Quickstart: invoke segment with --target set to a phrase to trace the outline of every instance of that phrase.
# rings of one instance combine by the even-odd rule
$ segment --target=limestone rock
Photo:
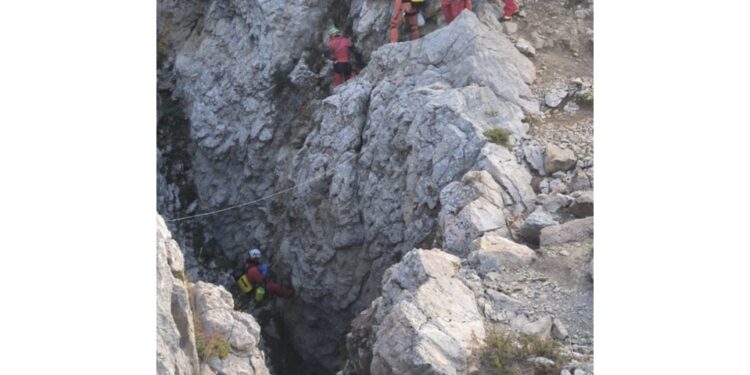
[[[593,216],[569,221],[563,224],[548,226],[542,229],[539,237],[540,245],[541,247],[547,246],[588,240],[593,238],[594,234],[594,221]]]
[[[582,218],[582,217],[593,216],[594,212],[594,196],[593,191],[587,191],[582,193],[579,197],[575,198],[569,209],[570,212],[577,217]]]
[[[503,200],[499,193],[503,190],[487,171],[471,171],[464,176],[463,181],[449,184],[441,192],[441,210],[439,218],[443,236],[443,248],[451,253],[463,255],[468,254],[470,242],[487,231],[498,231],[506,236],[510,235],[507,230],[503,210]]]
[[[201,7],[182,2],[162,3],[173,14],[190,13],[193,23],[179,22],[181,38],[169,48],[172,64],[160,66],[159,87],[168,87],[184,104],[191,161],[190,179],[195,188],[186,207],[197,202],[196,213],[268,197],[253,205],[206,218],[204,229],[225,257],[233,260],[252,243],[270,244],[283,280],[295,287],[298,296],[284,312],[294,344],[304,359],[324,365],[330,373],[341,367],[337,341],[347,332],[351,318],[375,299],[384,271],[412,248],[424,243],[441,228],[436,214],[441,208],[441,190],[471,170],[486,170],[500,187],[501,205],[486,195],[475,203],[468,202],[451,215],[475,222],[478,233],[504,223],[505,210],[521,215],[534,195],[528,170],[504,147],[488,143],[482,133],[500,124],[518,141],[526,135],[525,113],[539,113],[539,101],[528,85],[537,77],[534,66],[503,33],[498,23],[483,23],[471,12],[464,12],[450,23],[413,42],[383,43],[391,10],[388,3],[352,0],[349,17],[359,47],[366,51],[367,67],[354,79],[330,92],[314,83],[312,74],[328,80],[320,54],[326,40],[324,32],[330,25],[333,0],[314,1],[264,2],[262,9],[254,2],[211,2]],[[282,194],[273,194],[296,185]]]
[[[543,228],[558,224],[550,213],[546,212],[543,208],[538,208],[528,216],[520,228],[519,233],[525,239],[533,244],[539,244],[540,233]]]
[[[415,249],[406,254],[401,262],[388,269],[383,277],[383,293],[361,317],[370,320],[373,327],[371,349],[358,351],[356,356],[351,357],[345,369],[349,371],[358,368],[367,370],[358,373],[385,374],[416,374],[425,373],[448,374],[467,373],[469,366],[468,362],[473,349],[472,342],[474,338],[481,340],[485,334],[483,318],[478,309],[474,294],[458,279],[459,258],[438,250],[427,250]],[[349,342],[353,339],[350,335]]]
[[[546,145],[545,158],[545,170],[549,175],[558,171],[566,171],[574,167],[576,163],[576,158],[573,152],[568,149],[563,149],[551,143]]]
[[[544,156],[545,148],[536,141],[529,142],[525,142],[522,146],[524,156],[526,160],[533,169],[537,171],[540,176],[545,176],[546,174],[544,167]]]
[[[524,55],[530,56],[530,57],[535,55],[536,51],[534,47],[532,46],[530,42],[523,38],[519,38],[515,45]]]
[[[549,339],[551,335],[552,325],[552,318],[549,316],[544,316],[535,320],[527,318],[525,315],[518,315],[511,323],[512,327],[522,333],[528,335],[536,335],[543,339]]]
[[[177,244],[173,239],[162,218],[158,215],[157,220],[157,374],[164,375],[193,374],[198,373],[199,363],[195,343],[195,332],[186,284],[179,276],[184,274],[183,256]]]
[[[520,265],[529,264],[535,257],[534,251],[524,245],[518,244],[506,238],[496,235],[489,234],[475,240],[472,244],[473,251],[469,254],[468,259],[481,275],[494,271],[498,271],[504,267],[510,267]]]
[[[544,100],[545,106],[552,108],[557,108],[565,97],[568,95],[567,91],[564,89],[555,89],[545,94]]]
[[[181,251],[173,239],[162,218],[158,215],[157,223],[157,374],[211,374],[216,373],[233,374],[266,375],[270,374],[265,363],[265,355],[259,347],[260,337],[260,327],[251,315],[233,310],[233,298],[223,287],[203,282],[192,284],[185,279],[183,256]],[[230,344],[230,353],[223,360],[217,357],[207,358],[205,363],[199,364],[196,340],[198,335],[209,336],[215,334],[220,335]],[[192,295],[193,305],[190,301]]]
[[[504,22],[503,25],[504,30],[506,34],[514,34],[517,32],[518,28],[518,24],[514,22]]]
[[[563,340],[568,337],[568,332],[564,325],[563,324],[559,319],[555,318],[553,321],[552,329],[551,333],[554,338],[559,340]]]

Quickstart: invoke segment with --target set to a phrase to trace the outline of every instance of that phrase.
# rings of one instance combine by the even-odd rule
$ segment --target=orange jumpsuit
[[[419,11],[418,7],[410,2],[410,0],[396,0],[394,8],[394,16],[391,20],[390,25],[391,26],[390,33],[390,42],[393,43],[398,42],[399,37],[398,34],[398,28],[403,21],[405,15],[407,19],[411,32],[410,34],[411,40],[415,40],[420,37],[417,18]]]

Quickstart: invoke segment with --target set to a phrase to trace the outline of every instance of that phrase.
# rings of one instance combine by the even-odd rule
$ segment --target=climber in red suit
[[[396,0],[394,7],[394,16],[390,22],[390,43],[397,43],[399,38],[398,32],[398,28],[403,22],[404,18],[406,18],[411,31],[410,36],[411,40],[417,40],[420,36],[417,16],[424,4],[424,0],[420,1],[414,0]]]
[[[518,11],[518,7],[514,0],[503,0],[505,5],[504,6],[504,16],[499,20],[502,21],[510,21],[512,20],[512,16]]]
[[[362,59],[360,54],[354,46],[351,40],[341,35],[341,31],[334,26],[329,31],[330,40],[328,44],[328,47],[333,56],[334,62],[334,88],[357,75],[353,70],[350,58],[350,52],[354,55],[358,62],[362,65]]]
[[[472,0],[441,0],[440,2],[443,13],[448,24],[459,15],[463,9],[468,9],[470,12],[472,9]]]
[[[250,257],[245,264],[247,276],[249,281],[253,286],[254,290],[258,286],[263,285],[271,293],[281,298],[287,299],[292,297],[294,293],[294,289],[287,289],[276,283],[268,280],[261,270],[261,264],[260,260],[261,254],[258,249],[252,249],[250,252]]]

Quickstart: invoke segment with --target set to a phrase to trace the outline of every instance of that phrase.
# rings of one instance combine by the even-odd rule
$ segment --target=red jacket
[[[328,43],[328,47],[332,52],[334,56],[335,62],[350,62],[349,50],[353,45],[350,39],[343,37],[339,35],[334,35]]]
[[[253,286],[256,286],[265,284],[265,278],[260,271],[258,266],[256,265],[250,267],[247,271],[247,275],[248,279]]]

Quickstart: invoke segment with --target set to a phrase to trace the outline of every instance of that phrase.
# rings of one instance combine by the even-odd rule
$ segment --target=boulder
[[[373,374],[419,374],[423,373],[446,374],[467,373],[474,340],[481,340],[485,337],[484,323],[473,294],[457,277],[456,272],[460,265],[459,258],[437,250],[425,250],[415,249],[405,255],[403,260],[386,271],[383,282],[383,297],[373,303],[376,330],[373,335],[372,360],[369,370]]]
[[[494,231],[505,236],[509,236],[505,221],[505,216],[502,209],[504,205],[500,193],[502,189],[487,171],[471,171],[466,174],[461,182],[451,183],[444,188],[440,195],[442,207],[439,216],[440,225],[443,239],[443,249],[455,254],[464,255],[468,253],[471,241],[489,231]]]
[[[568,209],[575,217],[581,218],[589,216],[593,216],[594,212],[594,196],[593,191],[585,191],[581,195],[574,199],[572,203]]]
[[[549,226],[557,225],[558,223],[551,214],[544,210],[543,208],[539,207],[526,218],[519,231],[519,235],[528,241],[533,244],[539,244],[540,239],[539,238],[542,229]]]
[[[522,53],[527,56],[532,57],[536,54],[536,50],[535,49],[531,44],[530,42],[523,38],[519,38],[515,45],[521,53]]]
[[[554,108],[558,107],[566,96],[568,95],[567,89],[555,89],[546,93],[544,98],[544,102],[547,107]]]
[[[472,244],[473,251],[468,255],[468,261],[477,271],[481,275],[485,275],[490,272],[494,271],[498,271],[505,267],[512,267],[529,264],[535,257],[534,251],[527,247],[500,236],[491,234],[488,234],[475,240]]]
[[[576,165],[576,158],[574,154],[571,150],[561,148],[551,143],[546,145],[545,158],[545,171],[549,174],[559,171],[568,171]]]
[[[594,217],[587,217],[585,218],[572,220],[559,225],[548,226],[542,229],[539,238],[539,242],[541,247],[561,244],[573,242],[578,242],[593,239],[594,233]]]

